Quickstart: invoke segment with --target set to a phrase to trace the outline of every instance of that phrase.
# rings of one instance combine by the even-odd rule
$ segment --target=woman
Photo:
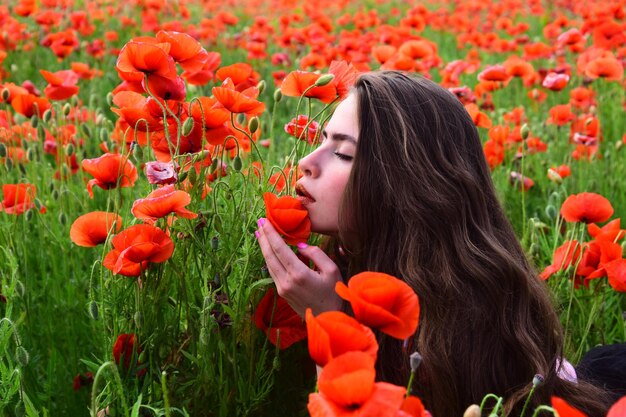
[[[310,306],[314,313],[346,308],[334,291],[336,281],[366,270],[384,272],[405,280],[420,297],[421,323],[407,350],[401,342],[381,337],[377,371],[379,379],[404,386],[409,378],[408,354],[417,349],[423,357],[413,389],[435,417],[461,416],[468,405],[479,402],[488,392],[506,397],[505,409],[513,415],[519,414],[535,373],[543,374],[545,382],[534,395],[531,405],[550,403],[550,395],[559,395],[590,416],[604,415],[606,408],[601,391],[582,383],[577,384],[558,378],[556,364],[562,353],[563,335],[545,285],[536,276],[498,202],[476,128],[464,108],[452,94],[431,81],[395,72],[361,74],[348,98],[339,105],[324,131],[322,145],[299,162],[303,175],[295,189],[309,213],[313,231],[330,236],[329,255],[316,246],[298,245],[299,253],[317,266],[314,271],[301,262],[264,219],[259,220],[259,243],[279,293],[301,314]]]

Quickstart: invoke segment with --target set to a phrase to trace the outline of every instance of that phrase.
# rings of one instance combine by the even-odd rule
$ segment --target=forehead
[[[355,94],[349,94],[347,98],[342,101],[337,107],[331,118],[325,128],[329,135],[336,133],[340,133],[352,136],[356,139],[359,132],[358,128],[357,105],[357,99]]]

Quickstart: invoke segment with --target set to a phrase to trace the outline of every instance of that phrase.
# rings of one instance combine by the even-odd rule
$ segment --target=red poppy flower
[[[258,97],[259,91],[257,87],[250,87],[241,92],[236,90],[232,81],[228,77],[223,83],[221,87],[213,87],[212,92],[216,99],[228,110],[233,113],[244,113],[248,115],[259,115],[265,111],[265,104],[255,99]]]
[[[178,177],[177,168],[173,162],[167,162],[152,161],[145,163],[144,170],[149,183],[161,185],[173,184],[178,181]]]
[[[320,87],[312,87],[315,83],[322,75],[310,72],[296,70],[288,74],[283,81],[280,88],[283,95],[293,97],[299,97],[304,94],[305,97],[318,99],[324,103],[329,103],[336,99],[337,95],[337,88],[332,82]]]
[[[567,269],[569,266],[578,262],[581,255],[581,246],[577,240],[566,241],[565,243],[555,250],[552,264],[545,268],[540,275],[541,279],[545,280],[558,271]]]
[[[551,72],[546,75],[546,76],[542,82],[542,86],[553,91],[560,91],[567,86],[570,78],[569,75]]]
[[[551,404],[557,413],[558,417],[587,417],[585,414],[571,406],[564,400],[558,397],[553,396],[551,399]]]
[[[488,116],[485,113],[481,112],[477,105],[474,103],[469,103],[465,105],[465,108],[469,114],[476,127],[490,128],[492,125],[492,123]]]
[[[334,359],[322,371],[318,381],[319,393],[310,394],[307,407],[312,417],[335,417],[362,416],[395,417],[403,404],[406,388],[383,382],[375,383],[374,360],[367,354],[360,352],[348,352]]]
[[[479,81],[494,81],[506,83],[511,79],[511,75],[509,75],[505,66],[498,64],[497,65],[493,65],[486,68],[481,72],[479,73],[477,77]]]
[[[254,315],[254,319],[256,326],[266,334],[271,343],[275,345],[279,342],[279,348],[284,349],[306,338],[307,334],[306,326],[301,318],[282,297],[278,296],[274,288],[270,288],[261,300],[257,306]]]
[[[73,391],[77,391],[84,387],[90,386],[93,382],[94,378],[93,377],[93,373],[89,372],[85,373],[87,374],[81,375],[83,374],[78,374],[74,377],[73,384]]]
[[[81,164],[83,169],[95,178],[90,180],[87,185],[88,194],[93,198],[93,193],[92,188],[94,184],[103,189],[117,188],[118,183],[121,188],[133,186],[138,176],[135,166],[124,155],[106,153],[100,157],[92,159],[84,159]]]
[[[603,222],[609,219],[613,214],[614,210],[609,200],[599,194],[584,192],[576,195],[570,195],[562,204],[560,212],[562,217],[569,222],[579,222],[590,223]]]
[[[168,53],[171,45],[167,43],[144,42],[130,41],[121,50],[117,60],[116,68],[121,79],[128,81],[143,81],[144,77],[155,74],[165,78],[172,79],[177,78],[177,73],[175,63],[173,59]]]
[[[360,351],[366,353],[376,359],[378,344],[374,335],[370,328],[360,323],[355,319],[341,312],[335,311],[322,313],[316,317],[313,316],[311,309],[307,309],[305,317],[306,319],[309,353],[312,359],[320,366],[324,366],[335,357],[350,351]]]
[[[298,115],[297,118],[293,118],[290,122],[286,124],[284,128],[286,133],[298,139],[306,141],[310,144],[314,143],[318,133],[319,127],[319,123],[314,120],[309,123],[309,118],[305,115]],[[304,130],[308,123],[308,135],[304,135]]]
[[[40,70],[40,72],[49,84],[44,90],[44,94],[51,100],[62,100],[67,99],[78,93],[79,87],[75,85],[78,81],[79,77],[74,71],[70,70],[59,71],[54,73],[44,70]]]
[[[622,417],[626,416],[626,396],[624,396],[616,402],[613,405],[609,410],[607,416],[608,417]]]
[[[560,126],[567,124],[575,118],[574,114],[571,112],[571,108],[570,104],[566,104],[562,105],[557,105],[553,107],[549,111],[550,116],[547,121],[547,124],[554,124]]]
[[[413,396],[409,396],[405,398],[400,411],[396,417],[429,417],[430,415],[426,410],[422,402],[418,397]]]
[[[339,100],[344,99],[355,82],[359,72],[352,64],[345,61],[332,61],[329,67],[328,73],[335,75],[332,81],[336,89]]]
[[[585,67],[584,74],[593,79],[602,78],[612,81],[619,81],[623,78],[624,72],[624,68],[619,60],[613,57],[600,57],[590,61]]]
[[[343,282],[337,282],[335,289],[340,297],[350,302],[356,319],[363,324],[377,329],[393,337],[404,340],[414,334],[418,326],[420,309],[418,297],[412,288],[400,279],[387,274],[375,272],[362,272],[349,279],[347,287]]]
[[[115,274],[119,274],[127,276],[139,276],[142,270],[145,270],[150,262],[160,263],[165,261],[171,257],[174,249],[174,244],[168,235],[160,229],[146,224],[138,224],[124,230],[115,236],[112,240],[113,249],[107,254],[103,262],[104,266]]]
[[[19,215],[35,207],[36,185],[23,183],[21,184],[5,184],[2,186],[2,190],[4,198],[2,202],[0,202],[0,212],[4,212],[8,214],[12,214]],[[46,209],[43,205],[40,209],[40,213],[45,213]]]
[[[626,259],[618,259],[608,263],[603,267],[605,268],[609,283],[613,289],[619,292],[626,292]]]
[[[509,183],[517,188],[521,191],[529,191],[534,185],[534,180],[515,171],[511,171],[509,177]]]
[[[208,54],[197,40],[187,34],[173,31],[165,31],[161,30],[156,35],[156,41],[163,43],[168,43],[170,46],[169,54],[185,71],[194,72],[200,71],[203,67],[205,63],[209,58]]]
[[[16,112],[23,115],[28,118],[32,117],[35,113],[41,116],[51,105],[47,98],[39,97],[29,93],[27,94],[19,94],[11,97],[11,105]]]
[[[83,215],[77,218],[70,227],[70,239],[77,245],[85,247],[93,247],[105,242],[110,233],[118,233],[122,226],[122,219],[118,214],[100,211],[95,211]]]
[[[180,217],[189,219],[196,218],[198,215],[186,209],[185,206],[191,202],[191,197],[187,192],[180,190],[175,190],[173,185],[168,185],[157,189],[149,194],[146,198],[136,200],[133,204],[131,211],[134,216],[148,224],[152,224],[158,219],[173,213]]]
[[[112,353],[113,357],[116,364],[120,365],[123,358],[123,366],[127,371],[131,366],[131,359],[133,362],[133,367],[139,364],[138,357],[142,350],[140,346],[135,344],[136,335],[134,334],[119,334],[113,346]]]
[[[194,120],[193,128],[187,137],[195,145],[192,147],[198,151],[202,148],[203,140],[215,146],[222,145],[227,136],[234,134],[226,122],[230,119],[230,112],[221,105],[215,98],[207,97],[200,97],[190,103],[189,108],[189,114]]]
[[[298,243],[307,241],[311,232],[311,225],[308,213],[299,200],[290,196],[283,196],[279,198],[275,195],[271,193],[264,193],[264,199],[266,210],[266,216],[275,228],[279,234],[283,235],[287,243],[293,245]]]
[[[597,240],[602,240],[606,241],[613,242],[621,240],[624,236],[626,232],[625,230],[621,229],[620,222],[622,221],[619,219],[615,219],[600,227],[593,223],[589,223],[587,227],[588,233]]]

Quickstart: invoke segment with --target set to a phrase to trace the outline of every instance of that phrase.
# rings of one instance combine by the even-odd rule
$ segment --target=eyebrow
[[[347,134],[341,133],[333,133],[331,136],[331,140],[338,141],[348,141],[357,144],[357,139],[352,136]],[[322,135],[325,139],[326,138],[328,137],[328,133],[325,129],[322,131]]]

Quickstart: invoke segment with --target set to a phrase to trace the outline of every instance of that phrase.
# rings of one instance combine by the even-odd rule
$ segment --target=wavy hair
[[[513,415],[518,414],[536,373],[542,374],[546,381],[535,393],[531,405],[549,403],[551,395],[561,396],[590,416],[604,415],[607,407],[601,390],[583,383],[575,384],[559,379],[556,372],[557,361],[562,355],[563,336],[561,327],[547,289],[528,261],[498,201],[477,131],[470,117],[456,97],[432,81],[393,71],[366,73],[358,78],[352,92],[357,97],[359,138],[350,178],[343,197],[340,213],[342,227],[336,242],[330,242],[329,247],[343,246],[345,255],[341,257],[348,277],[365,270],[384,272],[401,278],[413,288],[420,298],[421,319],[418,331],[405,350],[402,342],[381,336],[377,369],[379,379],[405,386],[410,372],[408,356],[414,349],[423,356],[413,388],[436,417],[461,416],[468,405],[480,402],[484,395],[491,393],[506,397],[505,410]]]

